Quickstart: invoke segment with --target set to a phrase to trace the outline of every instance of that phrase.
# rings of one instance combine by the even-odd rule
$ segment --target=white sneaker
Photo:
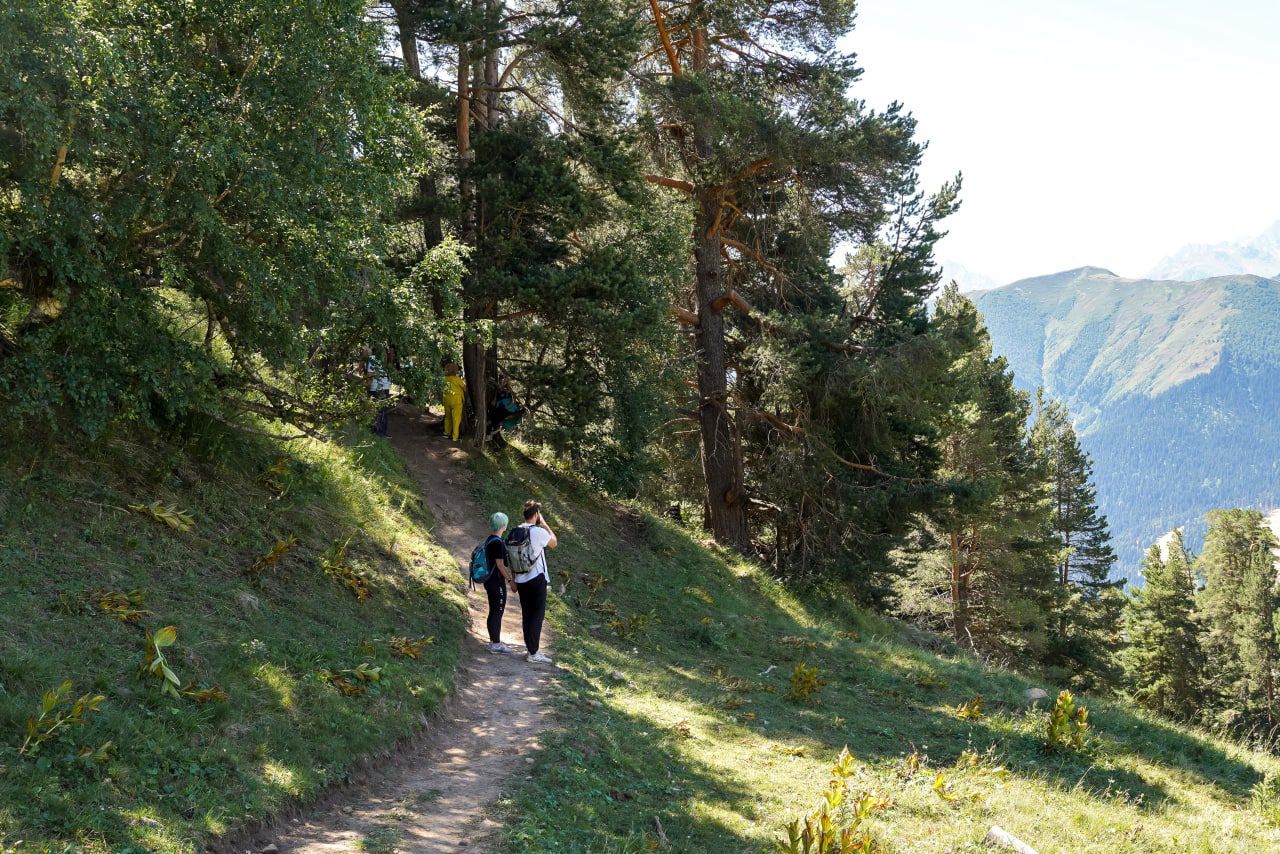
[[[499,642],[500,643],[488,643],[488,652],[492,654],[509,654],[513,651],[503,643]]]
[[[526,654],[526,661],[530,663],[553,664],[553,660],[540,651],[538,653]]]

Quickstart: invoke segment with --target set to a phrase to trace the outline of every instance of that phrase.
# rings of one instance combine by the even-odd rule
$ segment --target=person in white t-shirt
[[[530,500],[525,503],[522,524],[508,533],[507,541],[509,550],[520,549],[522,557],[521,565],[526,571],[514,575],[521,607],[523,634],[527,651],[525,659],[531,663],[551,664],[552,660],[540,651],[540,639],[545,617],[549,579],[546,551],[557,547],[559,540],[545,520],[540,503]]]

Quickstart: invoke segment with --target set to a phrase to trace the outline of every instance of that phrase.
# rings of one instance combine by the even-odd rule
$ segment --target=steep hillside
[[[1124,573],[1135,574],[1143,550],[1159,535],[1175,526],[1186,526],[1193,543],[1203,531],[1203,514],[1217,506],[1272,507],[1280,502],[1280,424],[1273,418],[1280,396],[1280,281],[1242,275],[1187,282],[1124,279],[1094,267],[1021,281],[977,296],[997,352],[1007,356],[1021,388],[1031,390],[1040,385],[1072,407],[1082,444],[1093,455],[1102,508],[1110,520]]]
[[[434,542],[417,493],[386,443],[356,432],[333,444],[244,440],[212,430],[191,445],[102,443],[86,456],[45,437],[0,437],[0,851],[193,852],[209,837],[257,819],[346,775],[358,758],[386,751],[419,725],[451,687],[463,626],[454,563]],[[25,744],[28,718],[39,716],[41,695],[70,680],[69,698],[100,695],[98,711],[54,730],[54,738]],[[160,650],[176,680],[174,694],[162,692],[163,680],[139,668],[148,660],[145,631],[157,635],[165,626],[176,626],[176,642]],[[391,640],[423,641],[416,659],[395,653]],[[38,723],[39,731],[73,709],[67,701]],[[161,519],[129,508],[154,502]],[[368,585],[363,602],[354,592]]]
[[[484,505],[509,510],[531,495],[543,500],[563,545],[553,553],[555,654],[565,673],[556,703],[562,730],[548,736],[526,782],[508,794],[503,808],[509,851],[761,851],[790,817],[814,807],[834,759],[846,744],[854,758],[852,786],[890,799],[870,824],[884,851],[941,852],[977,849],[991,824],[999,824],[1044,852],[1261,851],[1280,846],[1280,834],[1250,804],[1251,788],[1280,762],[1141,716],[1117,704],[1087,699],[1093,731],[1084,753],[1047,753],[1043,748],[1045,709],[1030,707],[1023,692],[1034,684],[956,653],[938,640],[847,607],[817,608],[784,590],[759,568],[712,549],[677,526],[639,511],[608,505],[571,478],[511,456],[478,466]],[[813,667],[822,685],[804,700],[787,697],[798,663]],[[981,694],[982,712],[963,718],[956,710]]]

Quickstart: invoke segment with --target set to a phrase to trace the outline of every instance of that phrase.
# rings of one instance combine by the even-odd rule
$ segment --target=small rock
[[[625,674],[619,671],[615,670],[609,674],[612,679],[619,682],[623,682],[627,681]]]
[[[279,848],[275,843],[271,843],[262,848],[260,854],[279,854]]]
[[[353,808],[349,805],[341,807],[341,812],[347,815],[351,815],[353,812]]]
[[[1048,692],[1040,688],[1031,688],[1024,691],[1024,696],[1028,702],[1037,702],[1040,700],[1047,699],[1049,695]]]
[[[237,595],[237,601],[244,610],[252,612],[256,612],[260,610],[261,604],[259,599],[253,594],[247,591],[240,591]]]
[[[156,827],[160,826],[160,822],[152,817],[143,816],[134,820],[132,823],[138,826],[138,824],[150,827]]]
[[[1012,850],[1018,854],[1037,854],[1036,850],[1032,847],[1003,829],[997,825],[993,825],[989,830],[984,839],[985,843],[990,846]]]

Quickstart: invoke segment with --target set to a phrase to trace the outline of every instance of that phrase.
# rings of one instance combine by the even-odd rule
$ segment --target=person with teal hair
[[[492,514],[489,519],[490,534],[485,543],[485,553],[490,572],[483,585],[487,596],[489,610],[486,623],[489,636],[488,651],[493,654],[509,654],[512,650],[501,641],[501,631],[508,590],[515,592],[517,587],[509,568],[509,559],[503,536],[509,522],[508,516],[500,511]]]

